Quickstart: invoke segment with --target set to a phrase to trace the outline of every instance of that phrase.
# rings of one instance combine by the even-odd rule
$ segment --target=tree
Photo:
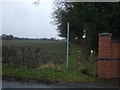
[[[67,2],[55,2],[55,7],[56,7],[54,12],[53,13],[54,24],[57,25],[57,29],[59,32],[60,33],[59,36],[64,37],[66,37],[66,33],[67,31],[66,30],[67,26],[67,22],[71,23],[70,24],[70,40],[74,40],[76,36],[77,37],[81,38],[83,34],[83,30],[82,23],[80,21],[79,17],[77,13],[74,9],[71,3]]]
[[[3,35],[1,36],[3,40],[13,40],[14,38],[14,36],[12,35],[1,34]]]
[[[84,33],[83,29],[84,31],[85,29],[86,37],[85,39],[87,48],[86,46],[87,51],[94,50],[97,52],[98,44],[98,33],[104,32],[108,32],[113,34],[113,37],[119,37],[120,29],[120,23],[118,23],[120,18],[117,17],[120,16],[119,8],[120,10],[120,4],[116,2],[112,3],[108,2],[104,3],[103,2],[99,3],[94,3],[96,2],[91,3],[75,2],[61,2],[63,3],[59,3],[55,4],[55,8],[56,7],[53,13],[53,16],[54,22],[57,26],[57,30],[59,31],[60,35],[61,36],[66,37],[66,23],[69,22],[70,24],[70,39],[74,39],[76,36],[80,38],[82,38],[82,36]]]

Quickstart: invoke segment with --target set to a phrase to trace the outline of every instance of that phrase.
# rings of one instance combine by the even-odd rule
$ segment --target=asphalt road
[[[48,82],[50,83],[41,82],[34,80],[20,81],[13,79],[15,78],[10,78],[8,79],[3,79],[2,82],[2,88],[118,88],[118,81],[116,80],[115,79],[113,84],[113,82],[105,83],[101,83],[91,82],[87,83],[89,82],[85,83],[81,82],[83,83],[71,83],[57,82]]]

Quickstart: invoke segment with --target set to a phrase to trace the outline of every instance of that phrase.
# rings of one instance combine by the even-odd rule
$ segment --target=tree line
[[[16,37],[12,35],[10,35],[2,34],[0,37],[2,40],[39,40],[52,41],[64,41],[64,39],[59,40],[61,39],[57,39],[52,37],[50,39],[48,38],[24,38]]]

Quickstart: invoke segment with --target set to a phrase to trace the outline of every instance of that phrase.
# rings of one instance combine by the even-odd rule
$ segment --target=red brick
[[[120,60],[116,60],[119,59],[120,59],[120,52],[119,54],[120,48],[120,43],[111,43],[111,35],[109,34],[100,34],[99,37],[99,44],[98,59],[99,57],[98,66],[98,77],[101,78],[116,78],[120,77]],[[107,60],[104,60],[105,59]]]

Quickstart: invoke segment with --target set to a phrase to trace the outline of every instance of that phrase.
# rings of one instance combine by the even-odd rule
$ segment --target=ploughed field
[[[44,64],[53,64],[57,65],[61,64],[65,61],[66,55],[66,43],[61,41],[48,41],[32,40],[3,40],[2,43],[2,61],[4,65],[3,68],[7,67],[16,68],[22,68],[20,67],[30,68],[37,67]]]

